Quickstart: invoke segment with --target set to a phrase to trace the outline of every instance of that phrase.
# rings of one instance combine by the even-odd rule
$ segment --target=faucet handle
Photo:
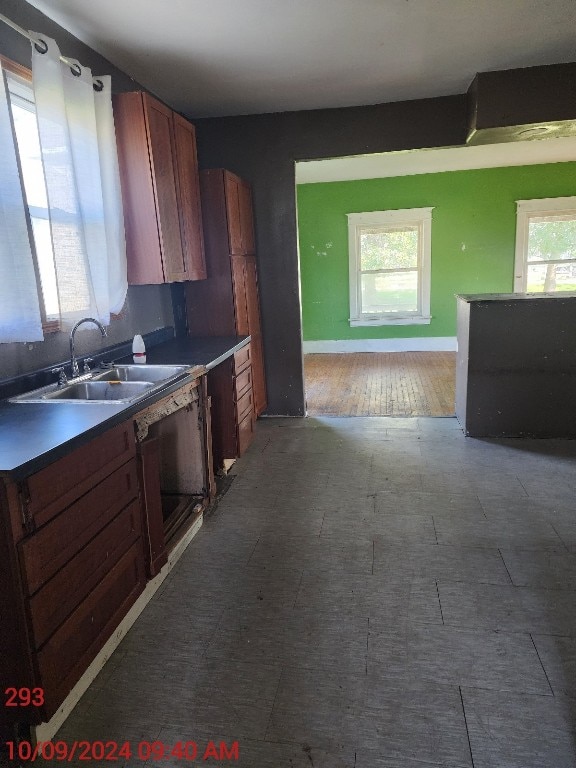
[[[61,367],[57,367],[51,370],[51,373],[55,374],[57,373],[59,374],[58,383],[60,386],[68,384],[68,380],[66,374],[65,369],[62,365]]]
[[[83,368],[83,372],[86,374],[91,372],[90,366],[89,364],[93,362],[93,358],[87,357],[84,361]]]

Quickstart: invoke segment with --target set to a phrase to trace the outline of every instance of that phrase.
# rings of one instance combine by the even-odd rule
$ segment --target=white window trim
[[[529,224],[531,217],[568,214],[573,214],[576,218],[576,196],[566,197],[548,198],[516,201],[517,209],[515,253],[514,284],[514,293],[526,293],[527,285],[527,255]]]
[[[364,326],[407,325],[430,324],[431,240],[431,223],[433,207],[403,209],[347,214],[349,238],[349,267],[350,313],[349,323],[351,327]],[[416,313],[408,313],[401,315],[397,313],[383,313],[361,316],[361,283],[359,279],[360,267],[359,228],[366,226],[390,226],[392,225],[418,226],[419,230],[419,301],[420,311]]]

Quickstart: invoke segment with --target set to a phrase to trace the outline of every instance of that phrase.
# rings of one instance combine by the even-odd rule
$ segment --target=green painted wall
[[[297,195],[304,340],[455,336],[456,332],[456,293],[512,292],[513,283],[516,213],[515,200],[576,195],[576,162],[462,171],[378,179],[297,185]],[[428,326],[349,327],[349,314],[347,213],[434,206],[432,225],[431,322]]]

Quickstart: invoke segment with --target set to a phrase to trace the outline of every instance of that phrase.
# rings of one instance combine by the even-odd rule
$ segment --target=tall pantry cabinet
[[[208,277],[199,283],[187,283],[186,296],[189,332],[192,336],[251,335],[252,384],[255,416],[260,415],[266,407],[266,391],[260,315],[251,193],[249,185],[235,174],[223,169],[211,169],[200,172],[200,182],[205,251]]]

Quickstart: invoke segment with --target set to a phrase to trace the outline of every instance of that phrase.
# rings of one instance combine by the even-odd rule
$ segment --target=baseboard
[[[365,339],[341,340],[319,340],[303,342],[303,354],[318,353],[341,353],[374,352],[433,351],[457,351],[457,337],[416,337],[414,338]]]

